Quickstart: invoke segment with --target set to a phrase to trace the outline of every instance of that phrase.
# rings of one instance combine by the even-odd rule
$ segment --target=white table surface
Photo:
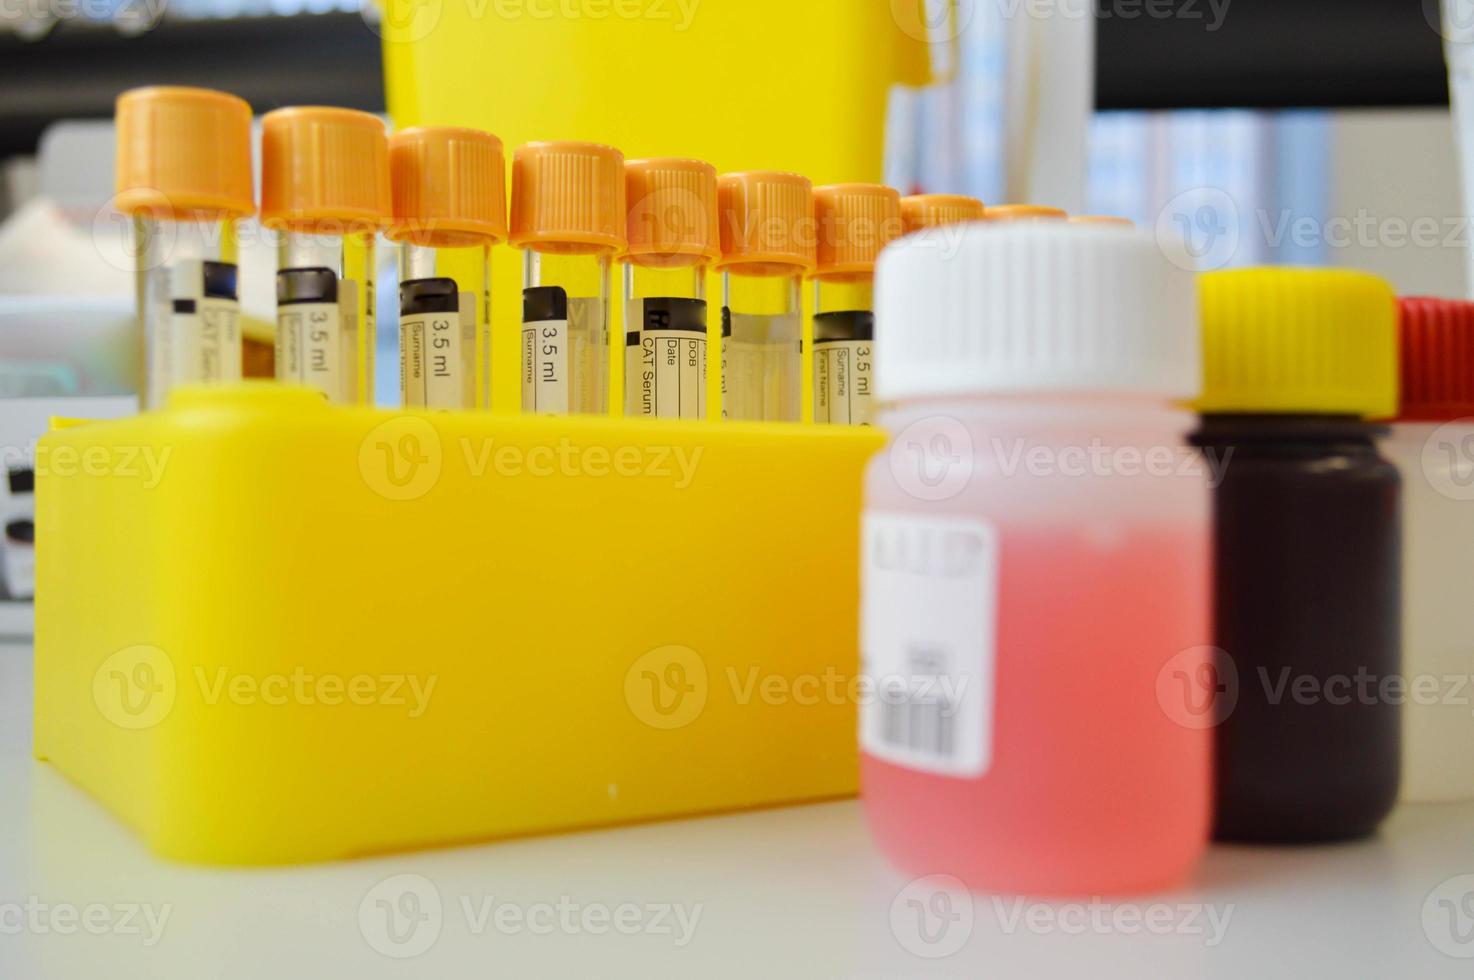
[[[1403,807],[1377,839],[1353,845],[1298,849],[1214,848],[1189,891],[1113,903],[1024,903],[981,895],[964,902],[934,882],[913,883],[887,866],[868,839],[859,804],[842,802],[277,870],[219,870],[163,863],[85,794],[31,755],[31,648],[0,644],[0,978],[269,978],[510,977],[1071,977],[1474,977],[1474,876],[1474,847],[1474,804]]]

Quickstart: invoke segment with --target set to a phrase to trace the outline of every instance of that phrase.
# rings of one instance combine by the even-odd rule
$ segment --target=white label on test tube
[[[340,400],[342,395],[341,383],[342,371],[341,318],[338,303],[300,304],[293,310],[297,317],[295,328],[299,333],[299,347],[301,351],[301,381],[320,390],[332,400]]]
[[[707,348],[704,301],[684,298],[632,300],[628,322],[637,327],[626,335],[626,415],[642,417],[702,419],[706,416]]]
[[[571,381],[572,356],[568,314],[568,297],[561,287],[533,287],[524,290],[522,374],[522,411],[539,414],[567,414],[571,409]]]
[[[293,326],[298,320],[293,317],[288,317],[286,308],[279,307],[278,311],[275,344],[275,372],[278,380],[299,382],[301,378],[301,332]]]
[[[441,278],[403,282],[400,287],[401,383],[404,405],[448,410],[465,408],[467,345],[474,349],[475,301],[473,294],[458,292],[454,280]]]
[[[239,328],[239,306],[236,297],[236,265],[186,258],[174,264],[170,272],[171,309],[168,344],[169,375],[173,383],[240,380],[241,375],[241,342]]]
[[[814,342],[814,420],[819,423],[869,425],[871,421],[873,383],[871,375],[873,343],[869,340],[832,340]]]
[[[321,391],[335,404],[347,399],[343,322],[346,311],[340,306],[339,297],[352,294],[352,283],[339,280],[331,270],[323,268],[281,270],[278,274],[277,350],[279,359],[277,374],[278,379],[300,382]]]

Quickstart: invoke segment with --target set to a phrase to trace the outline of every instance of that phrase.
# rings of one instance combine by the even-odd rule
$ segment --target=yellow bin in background
[[[887,101],[895,84],[924,84],[928,75],[928,31],[920,0],[384,0],[382,23],[389,113],[396,128],[420,125],[465,125],[494,132],[510,149],[533,140],[592,140],[617,146],[629,158],[694,155],[724,171],[778,168],[802,173],[817,184],[882,179]],[[519,407],[518,360],[520,253],[506,247],[495,249],[492,404],[502,412]],[[718,345],[710,344],[710,405],[719,406]],[[623,371],[611,375],[611,406],[619,412]],[[622,338],[622,304],[616,304],[614,337]],[[806,406],[811,395],[808,367],[804,370]],[[708,296],[720,297],[714,280]]]

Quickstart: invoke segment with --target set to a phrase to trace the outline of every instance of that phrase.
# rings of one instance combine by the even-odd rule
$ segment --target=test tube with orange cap
[[[876,261],[884,247],[903,233],[899,192],[889,187],[872,184],[841,184],[816,188],[817,259],[813,329],[814,421],[823,424],[871,424],[873,394],[874,273]]]
[[[440,409],[489,408],[490,385],[490,248],[506,238],[505,171],[501,141],[487,132],[453,127],[427,127],[402,130],[388,140],[394,217],[386,236],[399,244],[399,318],[402,404]]]
[[[1030,204],[1006,204],[986,207],[985,220],[994,221],[1028,222],[1047,221],[1062,221],[1068,218],[1067,212],[1056,207]]]
[[[624,159],[619,150],[600,144],[576,142],[537,142],[518,148],[513,156],[510,242],[524,251],[521,382],[523,411],[543,414],[604,413],[608,411],[611,263],[625,244],[625,204]]]
[[[722,374],[723,418],[742,421],[799,421],[801,417],[802,309],[801,280],[816,267],[812,183],[801,175],[770,170],[721,175],[718,185],[723,300],[722,321]]]
[[[982,201],[969,196],[946,194],[920,194],[904,197],[900,203],[904,233],[909,234],[981,220],[985,218],[986,208]]]
[[[254,213],[250,144],[251,110],[244,100],[213,90],[176,87],[149,87],[124,92],[116,101],[116,208],[132,220],[140,339],[139,392],[143,408],[159,407],[168,388],[177,383],[237,380],[241,377],[242,361],[238,295],[238,221]]]
[[[308,385],[322,391],[331,403],[372,404],[374,396],[376,234],[389,222],[391,207],[387,141],[382,122],[374,115],[347,109],[323,107],[291,107],[268,112],[262,119],[262,222],[278,233],[276,375],[279,380]]]
[[[705,290],[708,268],[720,257],[716,168],[694,159],[662,158],[631,161],[625,166],[628,219],[624,274],[625,318],[625,412],[626,416],[701,419],[707,415],[707,306]]]

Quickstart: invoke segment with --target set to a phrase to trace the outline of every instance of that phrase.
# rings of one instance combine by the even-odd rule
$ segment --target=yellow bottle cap
[[[1134,222],[1124,217],[1101,215],[1077,215],[1069,217],[1069,222],[1073,224],[1116,226],[1127,228],[1135,228]]]
[[[1024,204],[1007,204],[1003,205],[990,206],[986,209],[985,218],[992,221],[1040,221],[1063,220],[1067,218],[1067,214],[1064,210],[1047,206]]]
[[[964,223],[983,219],[986,209],[982,201],[968,196],[940,194],[909,195],[901,200],[901,209],[904,231],[908,234],[928,228]]]
[[[622,249],[625,243],[626,227],[624,156],[618,149],[601,144],[581,142],[534,142],[518,148],[513,156],[510,242],[517,247],[534,246],[548,251],[572,253]]]
[[[1200,290],[1204,367],[1204,393],[1197,406],[1203,412],[1344,414],[1366,417],[1388,417],[1397,411],[1397,307],[1393,290],[1382,278],[1360,271],[1283,268],[1263,268],[1214,272],[1200,276]]]
[[[817,278],[838,280],[857,279],[873,275],[876,261],[884,247],[903,233],[899,192],[890,187],[874,184],[837,184],[816,188],[814,192],[817,229]]]
[[[435,247],[453,247],[505,241],[507,234],[505,168],[502,141],[483,131],[454,127],[416,127],[399,132],[389,138],[389,161],[392,189],[393,221],[386,233],[391,239]]]
[[[659,267],[702,259],[713,262],[720,258],[721,252],[717,206],[717,175],[714,166],[699,160],[680,158],[658,158],[629,161],[625,167],[628,213],[626,257],[637,264]]]
[[[382,122],[372,114],[334,107],[289,107],[268,112],[262,119],[262,220],[269,227],[303,229],[324,226],[335,229],[344,224],[377,228],[387,224],[391,210],[387,142]]]
[[[116,99],[116,207],[123,213],[174,216],[193,214],[228,214],[244,216],[255,212],[251,165],[251,109],[245,101],[229,94],[206,89],[178,87],[148,87],[126,91]]]
[[[718,181],[719,218],[722,267],[747,271],[755,275],[781,274],[795,271],[810,272],[815,268],[814,201],[812,184],[807,178],[797,174],[777,171],[752,171],[722,175]]]

